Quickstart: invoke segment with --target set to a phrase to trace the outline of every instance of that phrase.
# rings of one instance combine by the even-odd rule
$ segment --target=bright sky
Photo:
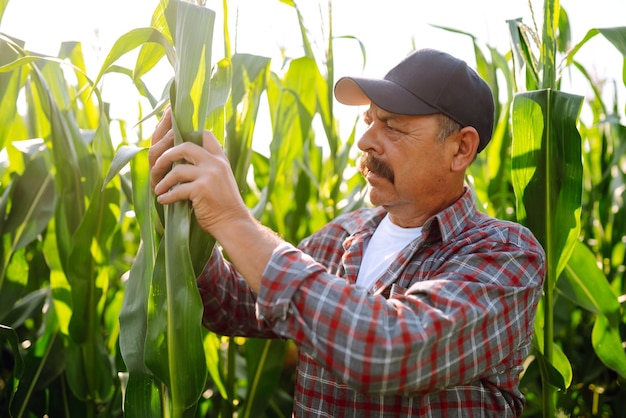
[[[334,0],[333,5],[333,28],[335,36],[349,35],[359,38],[365,45],[368,56],[365,76],[381,76],[410,51],[415,48],[432,47],[444,50],[473,63],[473,50],[468,37],[434,28],[430,25],[440,25],[464,31],[476,36],[484,44],[495,45],[502,54],[509,49],[507,20],[521,17],[526,25],[533,26],[528,0],[443,0],[427,2],[412,0]],[[0,28],[0,32],[25,41],[27,50],[56,56],[62,41],[81,41],[88,64],[88,73],[93,78],[116,39],[131,29],[149,25],[157,0],[9,0]],[[237,39],[236,51],[252,53],[278,58],[280,48],[286,48],[287,54],[298,55],[299,34],[294,10],[277,0],[229,0],[229,19],[238,18],[238,33],[233,23],[230,27],[231,39]],[[590,28],[626,26],[626,0],[561,0],[561,4],[569,14],[575,43],[581,40]],[[621,79],[622,61],[620,54],[602,36],[597,36],[576,55],[584,66],[598,77]],[[353,41],[342,40],[335,43],[337,78],[343,75],[362,75],[362,65],[357,44]],[[320,41],[319,57],[324,46],[319,23],[320,15],[327,19],[326,0],[298,0],[298,4],[303,8],[305,21],[314,38]],[[222,0],[207,0],[206,5],[217,12],[214,50],[221,52]],[[122,114],[136,108],[136,101],[106,95],[112,92],[104,89],[104,98],[112,103],[112,113],[117,106]],[[543,1],[531,0],[538,20],[542,16]],[[158,93],[169,77],[169,74],[156,80]],[[624,86],[620,83],[621,101],[626,94]],[[570,91],[577,94],[587,94],[587,91]],[[541,30],[542,21],[537,21],[537,27]]]

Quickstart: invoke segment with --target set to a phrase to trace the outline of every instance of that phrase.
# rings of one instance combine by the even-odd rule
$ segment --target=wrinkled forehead
[[[364,118],[366,118],[366,121],[374,119],[383,120],[387,121],[390,120],[401,122],[411,122],[415,120],[431,117],[439,114],[427,115],[407,115],[390,112],[378,106],[372,102],[368,108],[364,113]]]

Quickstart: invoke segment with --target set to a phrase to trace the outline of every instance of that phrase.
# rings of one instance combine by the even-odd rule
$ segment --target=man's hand
[[[260,285],[262,274],[274,250],[282,241],[278,236],[258,222],[249,211],[242,198],[228,160],[216,138],[208,131],[203,131],[203,145],[199,146],[188,141],[174,147],[174,134],[172,130],[171,112],[168,108],[155,129],[149,154],[149,161],[151,169],[151,184],[159,202],[164,205],[187,200],[191,201],[199,225],[216,239],[228,254],[232,262],[254,291],[258,291]]]
[[[191,201],[199,225],[207,232],[217,238],[219,226],[224,225],[233,220],[249,217],[249,212],[241,197],[228,160],[216,138],[208,131],[203,131],[203,147],[187,141],[173,148],[174,134],[171,128],[171,114],[168,108],[155,130],[149,155],[151,170],[151,183],[159,203],[166,204],[187,200]]]

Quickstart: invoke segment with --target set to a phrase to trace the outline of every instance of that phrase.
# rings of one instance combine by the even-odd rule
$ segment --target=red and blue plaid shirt
[[[383,209],[363,209],[341,216],[301,243],[297,248],[285,243],[276,250],[266,268],[259,293],[255,295],[217,250],[198,282],[205,308],[203,322],[209,329],[221,334],[288,338],[294,340],[300,348],[293,414],[298,417],[357,417],[520,416],[525,401],[518,386],[523,361],[529,353],[536,307],[541,294],[544,275],[544,252],[529,230],[517,224],[493,219],[477,211],[469,190],[454,204],[424,223],[422,236],[406,247],[370,290],[355,286],[364,246],[385,214]]]

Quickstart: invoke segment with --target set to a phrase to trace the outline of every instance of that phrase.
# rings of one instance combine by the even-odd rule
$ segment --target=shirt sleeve
[[[209,261],[196,281],[204,307],[202,322],[206,328],[221,335],[253,337],[276,337],[276,335],[262,323],[258,321],[255,312],[256,296],[239,273],[234,268],[223,256],[221,252],[216,245]]]
[[[258,319],[267,322],[276,333],[284,337],[294,339],[302,351],[356,390],[369,393],[398,394],[437,389],[472,381],[484,375],[509,373],[512,365],[521,363],[520,356],[525,355],[532,335],[535,308],[541,293],[544,257],[540,247],[533,251],[510,244],[493,245],[486,251],[475,253],[460,253],[441,262],[427,280],[417,282],[407,289],[394,289],[389,298],[368,292],[326,272],[325,268],[294,247],[285,244],[275,251],[266,269],[257,301]]]

